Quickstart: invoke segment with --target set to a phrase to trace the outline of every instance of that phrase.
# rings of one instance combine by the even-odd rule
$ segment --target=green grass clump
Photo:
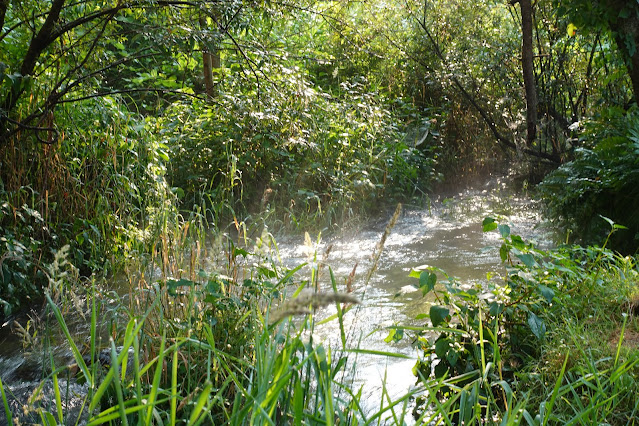
[[[191,278],[168,278],[163,271],[179,271],[174,264],[178,246],[174,246],[158,256],[160,275],[157,279],[138,277],[128,306],[125,298],[113,306],[95,286],[87,292],[89,336],[74,336],[67,322],[75,313],[66,299],[47,293],[48,311],[55,324],[42,331],[47,346],[60,339],[71,349],[72,364],[60,365],[51,357],[51,366],[29,399],[27,413],[13,409],[15,402],[11,391],[0,384],[5,405],[5,418],[10,423],[15,419],[40,421],[44,424],[74,424],[79,421],[92,425],[105,424],[280,424],[349,424],[363,414],[342,381],[348,353],[341,348],[336,352],[313,340],[314,311],[329,304],[348,304],[359,303],[353,295],[334,292],[315,293],[302,290],[317,277],[317,269],[313,269],[311,281],[294,282],[293,277],[304,265],[291,270],[281,269],[261,258],[260,265],[252,270],[245,270],[239,260],[245,257],[260,258],[231,244],[225,274],[181,270]],[[80,411],[67,409],[64,387],[58,382],[61,377],[85,384],[86,393],[75,395],[75,405],[81,407]],[[271,303],[281,300],[288,288],[296,288],[295,295],[271,315]],[[65,274],[56,281],[59,285],[71,279]],[[44,389],[52,388],[52,398],[44,398]],[[302,313],[303,319],[293,321],[289,315]],[[106,336],[103,329],[109,321],[112,325]],[[331,274],[333,288],[337,290],[336,278]],[[161,263],[168,258],[169,266]]]

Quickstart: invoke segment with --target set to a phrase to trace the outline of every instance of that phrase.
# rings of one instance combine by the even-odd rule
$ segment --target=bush
[[[565,232],[573,233],[581,242],[589,244],[602,242],[610,227],[600,216],[605,216],[629,229],[618,233],[611,239],[611,248],[630,253],[635,252],[639,245],[639,218],[636,214],[639,208],[639,113],[636,109],[624,114],[620,111],[611,110],[593,122],[587,125],[583,133],[583,146],[576,150],[575,159],[565,164],[547,176],[539,187],[545,204],[547,217]]]

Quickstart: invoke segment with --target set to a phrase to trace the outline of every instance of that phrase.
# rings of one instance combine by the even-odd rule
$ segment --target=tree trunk
[[[221,60],[220,59],[219,51],[216,49],[214,53],[211,53],[208,47],[203,43],[202,47],[203,61],[203,74],[205,85],[206,94],[209,99],[213,99],[217,96],[217,92],[213,78],[213,69],[219,69]],[[207,28],[206,17],[200,17],[200,26],[203,31]]]
[[[60,13],[66,0],[53,0],[50,10],[42,26],[30,43],[20,68],[21,79],[32,74],[39,58],[42,53],[51,43],[56,38],[52,38],[53,31],[60,18]],[[5,124],[8,116],[18,103],[19,98],[23,95],[24,89],[22,84],[15,84],[7,95],[2,105],[4,118],[0,118],[0,143],[2,143],[3,137],[7,131]],[[4,1],[0,0],[0,8],[4,5]]]
[[[622,54],[630,77],[635,101],[639,103],[639,16],[635,13],[631,13],[627,18],[620,18],[614,23],[610,23],[610,28],[616,28],[616,42]],[[631,50],[629,46],[634,42],[634,46]]]
[[[2,31],[6,14],[7,9],[9,4],[9,0],[0,0],[0,33],[2,33]]]
[[[527,131],[526,142],[529,147],[533,144],[536,136],[537,114],[537,96],[535,82],[533,58],[533,28],[532,7],[531,0],[519,0],[521,10],[522,22],[522,70],[526,96],[527,112],[526,116],[527,126]]]

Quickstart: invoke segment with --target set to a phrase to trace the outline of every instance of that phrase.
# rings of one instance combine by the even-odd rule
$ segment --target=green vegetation
[[[79,419],[94,424],[375,424],[379,421],[398,425],[411,418],[419,424],[480,424],[489,418],[500,424],[630,424],[638,412],[636,375],[639,361],[636,281],[639,273],[635,260],[598,247],[565,246],[543,251],[511,232],[508,226],[487,218],[483,223],[485,232],[500,231],[502,242],[499,252],[506,267],[504,277],[494,276],[489,285],[466,285],[435,268],[412,272],[423,295],[436,294],[430,310],[416,317],[424,326],[392,326],[390,339],[413,338],[423,353],[414,369],[416,384],[409,392],[391,400],[388,389],[382,389],[383,399],[377,408],[363,410],[362,388],[354,386],[352,358],[359,353],[401,357],[405,355],[372,351],[348,345],[343,317],[358,301],[321,262],[312,262],[306,279],[300,277],[301,265],[292,270],[280,268],[266,256],[229,246],[230,263],[224,276],[181,267],[190,278],[137,278],[132,284],[130,302],[110,302],[98,285],[85,289],[91,304],[75,304],[67,298],[79,297],[81,288],[67,272],[66,251],[58,254],[50,272],[57,291],[48,300],[49,319],[61,329],[59,337],[49,332],[29,338],[30,350],[60,337],[72,348],[74,364],[58,365],[51,357],[51,370],[34,392],[21,419],[44,424],[75,424]],[[312,339],[315,326],[326,321],[335,321],[342,337],[339,347],[328,348]],[[64,318],[79,314],[86,315],[91,333],[81,338],[71,336]],[[56,384],[73,377],[87,385],[85,395],[70,395]],[[250,276],[242,278],[241,259],[251,255],[261,260]],[[19,413],[11,410],[12,395],[1,386],[7,421]],[[326,305],[337,305],[337,314],[322,321],[314,313]],[[328,274],[330,289],[315,293],[321,274]],[[53,382],[54,395],[50,398],[38,397]],[[98,318],[107,319],[111,325],[105,331]],[[277,309],[267,301],[285,300]],[[621,228],[611,224],[611,236]],[[303,315],[293,322],[290,315]],[[162,258],[174,258],[171,251]]]
[[[467,424],[496,421],[502,424],[629,423],[637,413],[636,388],[637,336],[636,258],[639,241],[639,115],[635,101],[639,92],[639,5],[626,1],[494,0],[236,2],[133,0],[0,0],[0,317],[2,324],[15,323],[26,350],[43,354],[38,363],[43,379],[24,410],[15,408],[11,390],[0,381],[6,419],[48,424],[226,424],[400,424],[413,415],[419,423]],[[342,230],[384,213],[399,202],[422,208],[442,180],[453,187],[485,173],[515,171],[543,198],[546,215],[567,245],[543,251],[487,218],[484,229],[500,231],[506,276],[487,287],[469,287],[435,268],[412,273],[423,292],[438,303],[418,317],[424,327],[394,327],[390,341],[413,332],[422,357],[415,367],[417,387],[395,400],[385,388],[377,410],[364,411],[361,390],[354,385],[352,355],[368,351],[347,346],[343,318],[356,299],[316,258],[308,266],[310,278],[299,278],[304,264],[288,271],[276,261],[276,234]],[[318,305],[335,305],[342,346],[330,349],[312,339]],[[301,289],[317,289],[321,272],[330,275],[331,290],[309,296]],[[274,306],[301,303],[302,319],[291,319]],[[52,348],[62,344],[72,348],[73,366],[59,360]],[[71,336],[71,319],[89,326],[86,336]],[[108,288],[113,276],[126,276],[127,289]],[[210,267],[209,259],[221,250],[224,261]],[[374,257],[377,264],[390,224]]]
[[[485,218],[483,225],[485,231],[499,230],[503,242],[499,251],[507,273],[486,287],[482,285],[466,286],[436,268],[413,272],[424,295],[434,292],[436,299],[428,314],[420,315],[417,319],[428,318],[431,325],[409,328],[423,349],[425,357],[416,364],[415,372],[424,383],[436,379],[441,383],[436,396],[430,395],[418,399],[417,411],[423,416],[428,415],[444,424],[479,424],[494,417],[499,424],[520,424],[525,420],[529,425],[550,424],[632,424],[639,410],[636,376],[639,367],[638,334],[636,310],[638,269],[635,259],[616,255],[604,247],[563,246],[550,250],[541,250],[516,235],[511,235],[508,225],[499,225],[491,218]],[[620,230],[620,225],[611,224],[610,236]],[[443,285],[438,285],[437,273],[444,275]]]
[[[603,240],[606,234],[608,225],[602,217],[607,217],[628,228],[614,234],[611,243],[617,250],[634,253],[639,245],[639,220],[636,214],[636,201],[639,196],[639,155],[639,117],[634,107],[630,112],[623,112],[618,109],[607,110],[590,122],[584,124],[585,128],[582,134],[583,146],[576,151],[575,159],[563,165],[548,175],[540,186],[546,205],[548,217],[568,235],[574,231],[577,237],[590,243]]]

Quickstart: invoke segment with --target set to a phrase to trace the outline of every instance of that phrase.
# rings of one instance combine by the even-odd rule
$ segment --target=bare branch
[[[36,137],[38,142],[49,145],[56,143],[59,138],[59,133],[57,129],[53,127],[49,127],[33,126],[14,120],[8,117],[4,117],[4,119],[13,124],[17,126],[18,129],[24,129],[26,130],[35,131]],[[40,132],[51,132],[54,136],[50,139],[42,139],[39,135]],[[14,134],[16,132],[15,130],[10,134]]]
[[[132,93],[148,92],[155,93],[172,93],[200,100],[206,101],[206,98],[193,94],[176,89],[145,88],[138,88],[136,89],[127,89],[117,90],[105,92],[101,92],[79,97],[75,98],[68,99],[64,99],[57,102],[58,104],[78,102],[84,100],[108,96],[119,94]]]

